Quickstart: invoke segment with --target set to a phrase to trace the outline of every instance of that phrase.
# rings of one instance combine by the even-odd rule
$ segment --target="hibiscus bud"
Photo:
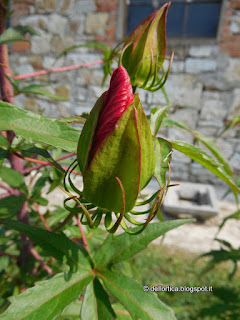
[[[169,70],[168,70],[167,74],[160,79],[157,74],[162,67],[166,53],[166,18],[170,2],[169,2],[153,13],[138,25],[126,40],[123,47],[120,58],[120,64],[125,67],[130,77],[132,85],[140,87],[149,90],[157,90],[165,83]],[[165,74],[163,70],[163,75]]]
[[[79,140],[77,153],[79,166],[82,173],[84,186],[83,193],[85,199],[100,207],[116,213],[121,212],[124,204],[124,212],[130,211],[134,206],[139,192],[149,181],[153,175],[155,166],[153,144],[150,127],[139,100],[138,93],[133,98],[132,88],[128,74],[124,67],[120,66],[113,73],[110,84],[109,90],[102,95],[97,101],[88,118],[84,126]]]

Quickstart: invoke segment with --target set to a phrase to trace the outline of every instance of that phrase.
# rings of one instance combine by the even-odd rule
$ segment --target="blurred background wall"
[[[183,121],[192,128],[198,130],[214,140],[224,155],[230,162],[236,174],[240,174],[240,126],[235,127],[219,137],[220,133],[233,117],[240,114],[240,0],[223,0],[195,1],[177,0],[172,2],[168,13],[167,30],[167,53],[169,57],[173,49],[175,54],[169,78],[164,88],[171,102],[175,101],[171,111],[171,117],[176,120]],[[102,53],[93,49],[81,48],[69,53],[56,61],[57,55],[64,49],[75,44],[80,44],[89,41],[99,41],[114,47],[117,42],[125,38],[143,18],[165,3],[164,1],[114,0],[12,0],[10,10],[14,11],[9,21],[9,25],[28,25],[40,31],[43,37],[32,36],[30,42],[18,42],[10,46],[11,64],[14,73],[24,74],[43,69],[48,69],[96,61],[102,59]],[[99,95],[107,89],[109,82],[108,78],[105,89],[101,87],[102,77],[102,65],[96,65],[89,68],[84,68],[72,71],[46,75],[26,80],[38,83],[52,83],[48,90],[59,95],[68,97],[69,101],[50,101],[46,99],[20,95],[16,97],[16,104],[32,111],[39,112],[51,117],[64,117],[90,111]],[[172,165],[172,178],[182,180],[219,184],[221,181],[199,165],[174,150]],[[166,105],[166,100],[161,90],[152,93],[140,90],[140,98],[147,112],[152,107]],[[186,133],[173,129],[162,130],[162,135],[170,138],[182,140],[193,143],[193,137]]]

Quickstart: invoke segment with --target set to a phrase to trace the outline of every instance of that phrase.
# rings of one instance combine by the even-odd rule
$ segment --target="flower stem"
[[[84,229],[83,231],[82,225],[79,219],[78,215],[75,216],[76,218],[79,229],[81,233],[83,244],[86,250],[86,251],[90,253],[90,252],[86,238],[85,234],[84,233]]]

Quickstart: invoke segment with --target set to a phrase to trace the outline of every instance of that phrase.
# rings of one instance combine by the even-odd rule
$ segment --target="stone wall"
[[[217,41],[174,42],[168,40],[168,55],[173,48],[175,54],[171,72],[165,88],[171,102],[175,101],[171,111],[173,119],[186,122],[191,128],[198,130],[215,141],[217,145],[231,164],[236,173],[240,173],[240,128],[236,127],[220,136],[219,135],[223,128],[234,116],[240,114],[240,0],[224,1],[219,35]],[[121,27],[124,23],[123,4],[121,0],[13,0],[12,5],[13,13],[11,25],[28,24],[42,33],[43,37],[31,36],[31,44],[26,42],[16,43],[10,47],[12,69],[19,74],[24,74],[43,69],[48,69],[96,61],[102,58],[101,53],[85,48],[80,48],[55,61],[56,56],[65,48],[75,44],[79,44],[94,40],[102,41],[110,45],[116,44],[116,35],[121,34]],[[35,82],[51,82],[50,92],[69,97],[69,101],[61,102],[51,102],[45,98],[38,99],[21,95],[16,98],[16,104],[37,112],[42,112],[49,116],[68,116],[90,111],[98,96],[107,88],[101,88],[102,74],[101,65],[96,65],[89,68],[84,68],[68,72],[45,75],[34,79]],[[219,184],[219,180],[202,167],[174,150],[172,164],[172,176],[176,179],[203,182],[211,182]],[[140,91],[141,100],[147,111],[152,107],[157,105],[161,106],[167,104],[161,91],[153,93]],[[186,133],[173,129],[161,131],[167,138],[184,140],[193,144],[193,137]]]

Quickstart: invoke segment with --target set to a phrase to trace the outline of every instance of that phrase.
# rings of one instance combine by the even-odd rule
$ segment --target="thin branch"
[[[10,254],[5,252],[1,250],[0,251],[0,255],[7,256],[13,258],[18,259],[18,256],[16,255]]]
[[[51,73],[62,72],[73,70],[85,67],[87,67],[104,63],[104,60],[100,60],[88,63],[87,63],[80,65],[76,65],[64,67],[47,70],[42,70],[35,72],[23,75],[14,76],[13,79],[18,80],[26,79],[27,78],[34,77]]]
[[[48,225],[44,217],[39,211],[39,207],[37,203],[34,203],[34,205],[35,209],[39,216],[45,227],[48,231],[51,231],[51,229]]]
[[[49,165],[50,166],[55,167],[55,165],[54,164],[49,162],[36,159],[22,156],[22,155],[16,152],[13,152],[13,154],[22,159],[27,161],[41,164],[41,167]],[[74,170],[75,171],[71,171],[74,173],[78,175],[83,175],[79,172]],[[23,172],[24,174],[32,171],[31,169],[30,171],[24,170]],[[66,171],[68,168],[62,166],[62,168]],[[39,166],[36,167],[39,169]]]
[[[77,214],[76,213],[76,217],[75,215],[77,222],[78,226],[81,233],[83,243],[86,250],[87,251],[90,253],[90,252],[87,242],[86,237],[84,233],[84,231],[82,227],[82,225]]]
[[[72,219],[75,214],[76,213],[71,212],[59,225],[55,227],[52,231],[55,231],[53,232],[57,231],[63,227],[68,221]]]
[[[29,246],[29,250],[30,252],[39,263],[42,267],[48,274],[53,275],[55,274],[51,268],[45,264],[41,257],[37,252],[31,243]]]
[[[12,193],[10,192],[5,193],[0,195],[0,200],[8,197],[12,195]]]
[[[0,188],[4,189],[8,191],[10,192],[8,193],[14,193],[14,188],[10,187],[0,183]]]
[[[43,167],[49,164],[49,162],[46,163],[48,164],[41,164],[37,166],[29,168],[24,170],[24,174],[30,173],[31,172],[35,170],[38,170]],[[71,153],[73,154],[68,154],[59,158],[55,160],[57,162],[64,159],[71,157],[77,154],[78,153]]]

